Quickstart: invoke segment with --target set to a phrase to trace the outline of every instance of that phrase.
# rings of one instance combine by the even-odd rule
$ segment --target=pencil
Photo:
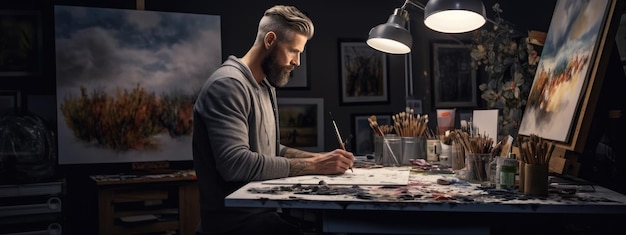
[[[334,127],[337,138],[340,146],[342,150],[346,150],[345,146],[342,139],[335,121],[333,116],[331,112],[329,112],[329,113],[331,117],[332,123]],[[353,172],[352,166],[348,168]]]

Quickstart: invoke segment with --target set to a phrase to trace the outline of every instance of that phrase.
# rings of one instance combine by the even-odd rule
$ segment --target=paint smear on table
[[[323,181],[328,185],[407,185],[409,180],[410,167],[385,167],[383,168],[353,168],[354,172],[347,172],[341,175],[313,175],[290,177],[264,181],[263,184],[284,185],[292,185],[296,184],[309,185],[316,185]]]

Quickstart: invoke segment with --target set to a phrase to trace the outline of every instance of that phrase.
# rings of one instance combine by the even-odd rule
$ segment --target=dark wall
[[[395,113],[403,111],[407,90],[403,55],[388,55],[388,75],[389,101],[384,103],[360,103],[342,104],[339,95],[340,89],[338,51],[338,42],[342,40],[365,40],[370,29],[375,26],[385,22],[394,9],[402,6],[403,0],[390,1],[386,0],[345,0],[322,4],[317,1],[288,0],[282,1],[263,1],[253,0],[231,1],[203,1],[179,0],[174,2],[166,0],[145,0],[145,10],[221,15],[222,28],[222,57],[226,59],[227,55],[243,56],[252,44],[255,36],[257,24],[264,10],[276,4],[295,5],[308,14],[315,23],[316,31],[306,48],[309,60],[307,64],[310,86],[306,89],[280,89],[278,97],[323,98],[325,112],[332,111],[341,133],[347,136],[352,132],[351,123],[352,113]],[[28,101],[36,99],[37,103],[31,102],[30,109],[41,114],[55,124],[55,105],[52,98],[45,104],[38,103],[44,96],[55,96],[54,48],[53,36],[54,32],[53,5],[71,5],[129,9],[136,9],[135,1],[127,0],[103,1],[52,0],[38,1],[28,0],[10,3],[4,2],[0,7],[8,9],[33,9],[42,11],[43,20],[43,73],[38,76],[4,78],[0,80],[2,90],[22,90],[24,108],[29,109]],[[413,94],[408,95],[423,100],[424,113],[433,112],[431,86],[430,42],[434,40],[466,40],[470,37],[469,33],[453,35],[438,33],[426,28],[422,21],[423,15],[421,10],[413,6],[409,6],[411,32],[413,32],[414,46],[412,54]],[[521,32],[532,29],[547,31],[556,0],[548,0],[532,4],[527,1],[506,1],[500,4],[503,11],[502,16],[517,25]],[[325,122],[324,145],[326,149],[338,147],[330,122],[330,116],[324,115]],[[488,16],[494,15],[491,7],[496,1],[484,1]],[[492,27],[488,23],[485,27]]]
[[[315,36],[307,43],[309,88],[303,89],[279,89],[278,97],[324,98],[324,112],[332,112],[341,133],[347,137],[352,131],[352,114],[389,113],[396,113],[404,110],[406,94],[404,56],[398,55],[388,55],[389,102],[377,104],[342,104],[339,97],[340,83],[339,77],[338,42],[342,40],[365,40],[370,29],[375,26],[385,22],[394,9],[402,5],[403,0],[343,0],[335,1],[301,0],[268,1],[252,0],[226,1],[160,0],[145,0],[145,10],[221,15],[222,29],[222,58],[232,55],[243,56],[251,46],[255,37],[257,24],[264,10],[276,4],[295,5],[308,14],[315,23]],[[81,0],[22,0],[0,3],[0,9],[20,9],[41,11],[42,16],[43,42],[42,55],[44,59],[42,74],[22,77],[0,77],[0,90],[21,90],[24,108],[38,113],[55,125],[56,114],[54,101],[55,91],[54,23],[53,5],[69,5],[129,9],[136,9],[135,1],[129,0]],[[68,178],[69,206],[69,215],[70,226],[67,231],[71,234],[91,234],[94,230],[82,230],[82,227],[93,228],[97,226],[95,215],[94,192],[88,188],[89,182],[87,175],[97,173],[117,173],[129,170],[129,165],[114,164],[94,166],[64,166],[60,168],[62,175]],[[469,40],[470,34],[447,35],[432,31],[424,27],[422,11],[409,5],[410,26],[413,37],[412,67],[413,75],[413,97],[423,100],[424,113],[429,113],[434,117],[431,89],[432,85],[430,43],[436,40]],[[492,6],[498,1],[503,12],[502,17],[515,24],[520,32],[535,30],[547,32],[556,0],[503,1],[483,0],[489,17],[493,17]],[[329,116],[324,114],[324,144],[326,151],[338,147]],[[181,168],[190,167],[190,163],[181,163]],[[427,0],[418,0],[424,4]],[[489,24],[483,27],[493,27]]]

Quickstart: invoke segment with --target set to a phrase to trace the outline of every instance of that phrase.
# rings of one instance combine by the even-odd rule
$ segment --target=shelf
[[[0,185],[0,229],[0,235],[15,235],[62,234],[62,225],[64,220],[62,202],[64,195],[64,179],[52,182],[25,184]]]
[[[91,176],[97,187],[98,193],[99,235],[118,234],[145,234],[150,233],[167,234],[171,233],[180,234],[194,234],[199,218],[199,211],[197,185],[195,178],[190,178],[188,174],[180,177],[155,177],[145,176],[120,179],[116,174],[112,176]]]
[[[53,221],[48,222],[28,223],[23,222],[19,223],[11,224],[11,226],[5,227],[1,230],[0,231],[0,235],[49,235],[53,234],[60,235],[62,234],[62,227],[61,223]]]
[[[29,184],[23,184],[15,185],[17,184],[5,185],[0,185],[0,198],[5,197],[16,197],[29,196],[46,195],[50,195],[59,194],[63,192],[63,181],[56,181],[54,182],[39,183]]]
[[[61,199],[57,197],[49,197],[46,203],[32,204],[21,205],[7,206],[0,206],[0,217],[16,216],[21,215],[41,214],[50,213],[60,213],[62,210],[61,203]]]
[[[95,175],[90,177],[96,182],[97,185],[109,185],[132,184],[136,184],[156,182],[174,182],[186,180],[191,181],[196,181],[196,176],[195,171],[191,170],[182,170],[170,173],[154,174],[123,174],[101,175]]]
[[[155,200],[167,200],[169,196],[169,192],[165,190],[151,190],[149,189],[143,190],[127,189],[127,191],[118,190],[112,199],[113,203],[136,202]]]
[[[147,208],[149,209],[139,210],[132,210],[116,211],[114,215],[114,218],[119,218],[138,215],[143,215],[147,214],[165,216],[170,217],[174,215],[178,216],[179,212],[179,208],[157,208],[151,209]]]

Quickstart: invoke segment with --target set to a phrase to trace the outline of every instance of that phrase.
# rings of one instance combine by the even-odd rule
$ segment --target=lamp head
[[[397,54],[405,54],[411,52],[412,42],[412,37],[409,31],[405,27],[406,23],[409,19],[407,11],[402,8],[397,8],[392,15],[391,15],[386,23],[378,25],[370,30],[367,44],[371,47],[386,53]]]
[[[485,8],[481,0],[429,0],[426,5],[424,11],[424,24],[428,27],[436,31],[446,33],[465,33],[479,28],[486,23],[486,15]]]

